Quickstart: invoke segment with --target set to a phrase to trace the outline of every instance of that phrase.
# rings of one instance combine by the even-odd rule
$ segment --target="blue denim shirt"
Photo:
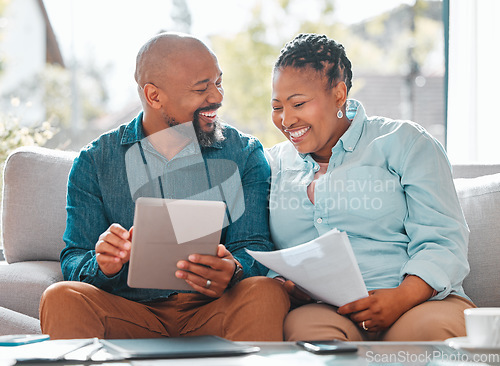
[[[442,146],[419,125],[406,121],[396,121],[381,117],[367,117],[363,106],[355,100],[349,100],[347,114],[352,124],[333,148],[327,172],[315,182],[314,204],[308,199],[307,190],[320,166],[308,155],[299,154],[290,142],[281,143],[267,151],[272,173],[270,201],[270,217],[271,237],[277,247],[281,249],[307,242],[334,228],[347,233],[368,290],[397,287],[407,275],[417,275],[438,292],[434,299],[442,299],[451,293],[465,297],[462,282],[470,270],[467,259],[468,229],[454,187],[449,163]]]
[[[175,292],[168,290],[131,288],[127,286],[128,264],[124,265],[121,271],[109,278],[100,270],[96,261],[95,246],[100,235],[113,223],[118,223],[128,230],[133,224],[136,197],[143,195],[152,196],[151,191],[132,188],[129,183],[138,177],[144,180],[147,173],[144,165],[131,166],[127,160],[132,155],[126,153],[137,148],[138,144],[145,141],[141,114],[133,121],[103,135],[82,149],[79,155],[75,160],[69,176],[67,199],[67,225],[63,238],[66,244],[61,254],[62,271],[65,280],[87,282],[111,293],[136,301],[142,302],[166,298]],[[145,143],[143,150],[150,165],[156,165],[165,167],[164,183],[165,198],[180,198],[191,197],[197,180],[191,175],[179,169],[179,165],[190,166],[189,160],[202,158],[201,162],[210,165],[219,162],[230,162],[241,179],[240,194],[244,210],[229,218],[230,222],[222,231],[221,241],[241,264],[244,270],[244,277],[264,275],[268,270],[247,254],[244,248],[260,251],[271,251],[273,247],[269,239],[267,201],[270,171],[260,141],[244,134],[225,124],[223,132],[225,140],[201,149],[200,155],[190,153],[190,146],[169,161]],[[225,177],[219,177],[226,182],[233,182]],[[216,172],[212,178],[225,174]],[[171,177],[172,184],[167,184]]]

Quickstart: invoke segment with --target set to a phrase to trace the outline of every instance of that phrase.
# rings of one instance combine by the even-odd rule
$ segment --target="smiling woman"
[[[416,123],[381,117],[368,117],[362,103],[347,96],[351,85],[351,64],[342,45],[324,35],[314,34],[300,34],[283,47],[274,67],[272,88],[272,118],[275,126],[290,140],[270,148],[268,155],[272,171],[271,190],[269,201],[271,235],[277,247],[282,249],[308,242],[334,229],[348,233],[369,296],[338,308],[309,299],[292,281],[286,281],[285,286],[295,306],[285,320],[285,336],[287,340],[314,339],[409,341],[431,341],[466,335],[462,310],[475,306],[464,293],[462,282],[468,272],[467,253],[468,229],[458,201],[447,156],[437,140]],[[292,206],[291,202],[303,203]]]

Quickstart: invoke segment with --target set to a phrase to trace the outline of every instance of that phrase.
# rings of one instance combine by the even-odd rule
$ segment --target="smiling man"
[[[42,331],[54,338],[143,338],[206,335],[216,335],[233,340],[282,340],[283,320],[289,308],[288,296],[280,284],[262,275],[268,271],[246,253],[245,248],[263,251],[270,250],[267,208],[267,198],[270,170],[258,140],[220,122],[216,114],[223,100],[222,74],[215,55],[198,39],[185,34],[162,33],[149,40],[138,53],[135,76],[143,110],[133,121],[103,135],[84,148],[76,159],[69,176],[67,203],[67,223],[64,239],[66,245],[61,254],[61,264],[65,280],[46,289],[41,301],[40,314]],[[132,288],[127,285],[128,268],[133,230],[135,200],[142,196],[173,198],[201,197],[214,200],[217,196],[206,192],[217,192],[228,207],[228,225],[223,229],[217,255],[199,255],[195,253],[177,263],[177,277],[186,281],[193,289],[189,292],[168,290]],[[237,206],[231,200],[241,201]]]

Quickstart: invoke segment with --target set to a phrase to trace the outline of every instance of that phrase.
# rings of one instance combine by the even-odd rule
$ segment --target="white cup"
[[[500,346],[500,307],[485,307],[483,308],[472,308],[464,310],[467,338],[471,345],[476,347],[499,348]]]

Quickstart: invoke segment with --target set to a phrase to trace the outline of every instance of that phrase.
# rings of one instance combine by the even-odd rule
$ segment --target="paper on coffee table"
[[[346,233],[334,229],[311,241],[294,247],[268,252],[246,251],[255,259],[267,267],[295,283],[313,298],[337,306],[341,306],[348,303],[369,296],[349,240]]]

